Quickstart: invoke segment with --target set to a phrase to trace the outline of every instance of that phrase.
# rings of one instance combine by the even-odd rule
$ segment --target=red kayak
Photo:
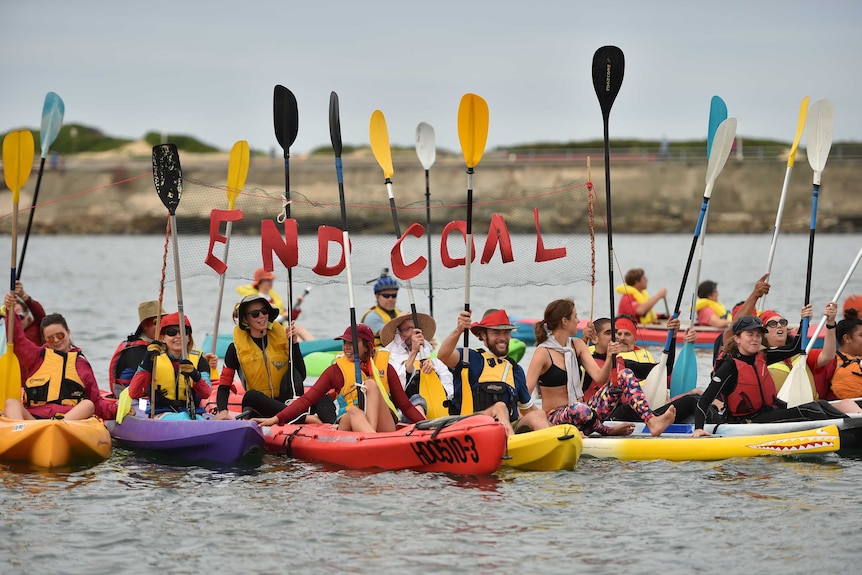
[[[327,424],[286,425],[263,428],[266,452],[305,460],[327,463],[343,468],[358,469],[412,470],[477,475],[492,474],[500,465],[508,442],[503,425],[486,415],[470,415],[439,418],[401,427],[394,432],[366,433],[340,431]]]

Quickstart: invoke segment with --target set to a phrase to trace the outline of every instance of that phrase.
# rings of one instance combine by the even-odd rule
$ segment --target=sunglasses
[[[397,297],[397,293],[389,293],[383,294],[385,293],[380,293],[379,296],[388,299],[393,299]]]
[[[44,336],[46,343],[50,343],[61,342],[65,340],[66,336],[67,335],[63,332],[56,333],[58,334]]]
[[[248,315],[252,318],[256,319],[257,318],[261,315],[268,315],[268,311],[265,310],[265,308],[258,308],[260,309],[256,309],[248,311],[247,314]]]
[[[770,328],[775,328],[779,326],[784,327],[785,327],[789,324],[787,319],[783,319],[779,320],[772,320],[768,321],[765,325],[765,327]]]
[[[162,333],[169,337],[173,337],[177,336],[180,332],[179,327],[172,326],[162,330]],[[189,336],[191,335],[191,329],[186,327],[186,335]]]

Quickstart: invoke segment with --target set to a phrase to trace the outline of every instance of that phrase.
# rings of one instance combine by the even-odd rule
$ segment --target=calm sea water
[[[704,463],[582,461],[574,472],[542,473],[503,471],[490,478],[468,478],[406,472],[359,473],[265,456],[236,467],[183,466],[116,449],[109,460],[93,467],[49,472],[0,465],[0,573],[196,573],[209,568],[222,572],[270,573],[292,571],[506,573],[520,572],[675,573],[757,570],[764,573],[797,573],[846,569],[862,557],[856,539],[862,465],[859,456],[830,454],[806,459],[763,458]],[[75,342],[84,348],[102,382],[113,347],[137,324],[136,303],[157,297],[162,237],[32,237],[24,275],[25,288],[50,311],[60,311],[68,318]],[[723,302],[731,305],[746,295],[765,266],[769,236],[710,236],[701,277],[718,281]],[[614,271],[617,283],[628,267],[646,267],[651,291],[667,285],[673,306],[691,236],[614,236],[620,270]],[[515,316],[538,317],[549,300],[574,295],[582,317],[589,315],[590,283],[499,289],[473,288],[472,308],[503,307]],[[769,304],[792,318],[802,303],[808,236],[784,236],[779,243]],[[862,235],[818,236],[812,300],[819,311],[838,287],[857,251]],[[316,286],[305,301],[302,322],[321,338],[341,332],[348,321],[345,286]],[[213,276],[183,278],[184,304],[198,338],[211,329],[218,282]],[[441,336],[449,332],[464,299],[462,289],[435,291],[435,312]],[[607,274],[600,245],[595,317],[608,313]],[[228,282],[220,330],[232,328],[228,314],[238,282]],[[356,289],[357,309],[371,305],[371,289]],[[371,276],[383,263],[360,260],[354,267]],[[176,309],[174,286],[169,284],[165,296],[167,309]],[[846,292],[862,292],[862,280],[853,279]],[[427,293],[416,290],[420,310],[426,309]],[[701,379],[706,378],[707,354],[700,357]]]

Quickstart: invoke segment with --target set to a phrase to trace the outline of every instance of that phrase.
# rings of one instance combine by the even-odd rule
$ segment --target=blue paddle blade
[[[707,143],[707,158],[709,158],[711,153],[712,145],[716,132],[719,126],[728,116],[727,108],[725,103],[722,98],[716,95],[711,98]]]
[[[697,365],[694,347],[692,342],[686,342],[683,346],[676,361],[676,365],[671,375],[670,393],[671,397],[686,393],[696,388],[697,379]]]
[[[41,123],[40,136],[41,158],[46,158],[49,149],[56,138],[62,126],[65,109],[64,103],[61,97],[52,91],[47,93],[43,107]]]

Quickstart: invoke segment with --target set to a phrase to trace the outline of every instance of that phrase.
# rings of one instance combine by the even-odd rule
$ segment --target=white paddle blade
[[[809,109],[806,130],[807,153],[809,164],[814,172],[814,185],[820,185],[820,174],[825,167],[831,148],[834,130],[834,106],[830,99],[822,99],[814,102]]]
[[[434,128],[428,123],[422,122],[418,124],[416,131],[416,153],[421,164],[425,170],[430,170],[436,159],[436,145]]]
[[[811,376],[806,364],[806,356],[803,354],[798,357],[780,390],[779,389],[778,398],[786,402],[789,409],[790,408],[814,401]]]
[[[668,353],[662,353],[660,361],[650,372],[641,385],[644,394],[651,409],[655,409],[667,403],[668,399],[667,374],[667,367]]]
[[[728,118],[721,123],[716,131],[709,158],[707,171],[705,180],[708,188],[711,190],[711,186],[725,165],[728,158],[736,136],[737,124],[737,118]]]

